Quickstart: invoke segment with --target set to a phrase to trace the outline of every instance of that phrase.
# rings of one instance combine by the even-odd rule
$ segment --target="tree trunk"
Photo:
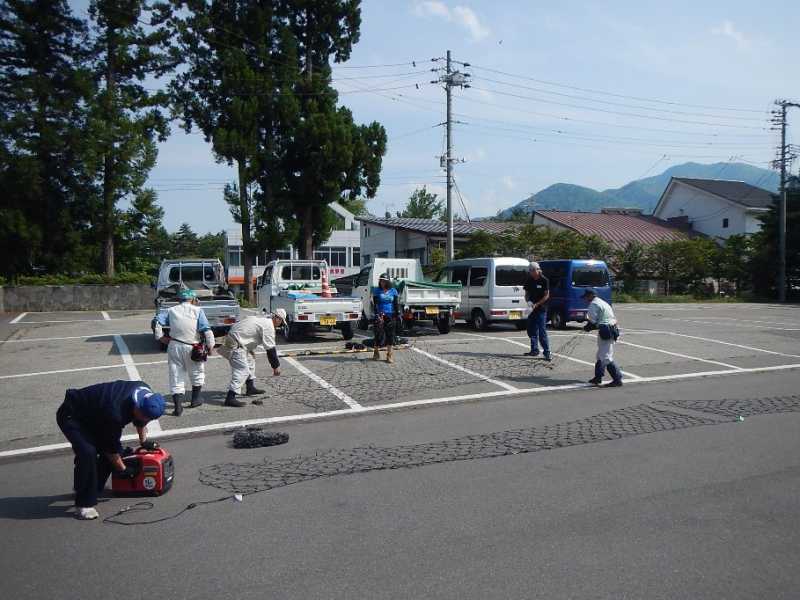
[[[308,206],[304,208],[303,229],[303,244],[299,247],[304,259],[313,259],[313,217],[314,213],[313,206]]]
[[[237,160],[238,173],[242,239],[243,256],[244,274],[244,283],[245,297],[248,303],[252,303],[254,298],[253,287],[253,258],[251,250],[252,246],[251,239],[251,218],[249,201],[246,188],[247,184],[246,168],[243,160]]]
[[[103,202],[104,272],[107,277],[114,277],[115,273],[114,238],[115,225],[114,220],[115,192],[113,184],[114,158],[113,153],[115,129],[114,104],[115,82],[114,59],[116,52],[114,37],[115,33],[110,27],[107,31],[107,48],[106,91],[107,95],[106,110],[106,131],[107,137],[104,152],[103,191]]]

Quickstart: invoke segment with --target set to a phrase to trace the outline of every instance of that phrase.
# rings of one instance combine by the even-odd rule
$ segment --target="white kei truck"
[[[376,258],[374,262],[364,267],[354,281],[354,294],[359,296],[363,304],[363,313],[359,328],[366,330],[374,318],[372,299],[373,290],[378,287],[380,275],[386,273],[397,290],[403,328],[409,330],[419,321],[431,321],[442,335],[450,332],[454,313],[461,304],[461,283],[434,283],[425,279],[419,260],[415,259],[389,258]]]
[[[323,297],[322,275],[328,276],[328,266],[325,261],[315,260],[275,260],[266,265],[263,275],[257,280],[257,297],[259,309],[271,313],[280,308],[287,312],[287,322],[283,329],[284,338],[288,341],[296,341],[316,327],[341,330],[343,339],[350,340],[354,335],[354,326],[362,314],[361,298],[338,295],[335,287],[329,285],[331,297]]]
[[[222,263],[217,259],[188,259],[162,260],[157,281],[152,286],[155,290],[155,303],[156,313],[151,322],[151,327],[154,332],[156,318],[178,303],[176,296],[181,289],[192,289],[197,296],[199,307],[203,309],[215,336],[226,335],[232,325],[240,319],[240,307],[235,295],[228,287]],[[169,328],[165,328],[166,335]]]

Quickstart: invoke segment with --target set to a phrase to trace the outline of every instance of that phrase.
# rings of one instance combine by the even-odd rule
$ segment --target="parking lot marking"
[[[196,433],[228,430],[253,425],[262,425],[309,422],[332,417],[357,415],[430,405],[445,404],[490,398],[500,398],[524,394],[534,395],[546,392],[577,390],[596,387],[585,383],[574,383],[554,386],[544,386],[539,388],[504,390],[463,395],[367,406],[360,406],[354,409],[343,409],[314,413],[261,418],[163,430],[152,437],[161,439]],[[721,377],[745,374],[800,369],[800,363],[765,367],[748,368],[647,377],[629,381],[628,385],[654,383],[676,380],[692,379],[717,376]],[[70,444],[60,443],[12,450],[0,451],[0,458],[38,454],[44,452],[70,449]],[[123,442],[137,439],[136,434],[129,434],[122,437]]]
[[[27,312],[23,312],[12,320],[11,319],[10,324],[16,324],[28,314]]]
[[[433,360],[437,361],[450,367],[475,377],[503,388],[508,391],[517,391],[520,389],[505,383],[465,368],[457,364],[434,355],[418,348],[414,347],[412,350]]]
[[[131,381],[141,381],[141,377],[131,355],[128,347],[121,335],[114,335],[114,342],[125,366],[128,377]],[[149,436],[150,435],[160,432],[162,428],[157,418],[149,422],[146,427]]]
[[[735,317],[723,317],[703,316],[702,318],[707,321],[710,320],[730,320],[738,322],[757,323],[761,324],[778,325],[785,325],[795,327],[800,327],[800,323],[795,322],[789,323],[785,322],[771,321],[758,320],[748,319],[743,319]]]
[[[660,331],[655,333],[662,333],[670,335],[710,342],[739,348],[749,350],[770,354],[793,358],[800,358],[800,355],[790,354],[744,345],[692,335],[673,332]]]
[[[620,340],[617,343],[642,349],[648,350],[695,361],[698,361],[725,367],[731,369],[741,369],[735,365],[688,355],[637,344]]]
[[[661,320],[677,321],[685,323],[722,326],[730,326],[738,328],[753,329],[760,329],[786,331],[800,331],[800,327],[789,328],[785,327],[777,327],[761,325],[757,325],[734,323],[716,323],[712,321],[697,319],[688,319],[668,317],[655,317]]]
[[[111,320],[111,318],[108,313],[108,312],[105,311],[101,311],[101,315],[102,315],[104,320]]]
[[[332,385],[316,374],[301,364],[295,358],[289,357],[285,357],[285,361],[292,365],[294,367],[300,372],[314,381],[333,395],[341,400],[352,409],[360,409],[362,406],[351,397]]]
[[[113,333],[93,335],[72,336],[60,337],[32,338],[21,338],[6,340],[0,340],[0,344],[5,343],[43,342],[56,341],[62,341],[66,340],[112,338],[117,335],[125,336],[132,335],[151,335],[146,332],[130,332],[128,333]]]
[[[27,377],[49,375],[88,371],[121,368],[127,367],[123,362],[116,364],[64,369],[37,372],[21,373],[6,375],[0,375],[0,379],[4,379],[23,378]],[[144,366],[166,364],[167,360],[160,361],[140,362],[134,364],[137,366]]]
[[[66,323],[93,322],[101,322],[105,319],[78,319],[74,320],[54,320],[32,321],[15,321],[10,324],[19,324],[32,325],[43,324]]]

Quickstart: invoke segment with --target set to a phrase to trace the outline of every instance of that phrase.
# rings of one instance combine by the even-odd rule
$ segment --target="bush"
[[[709,303],[725,303],[754,301],[754,299],[746,296],[742,297],[711,296],[684,294],[660,295],[641,294],[621,292],[613,292],[612,297],[613,303],[694,303],[698,302]]]
[[[149,284],[153,278],[148,273],[123,272],[112,278],[105,277],[104,275],[91,273],[78,276],[72,276],[60,274],[33,276],[20,276],[15,283],[15,285],[29,285],[33,286],[56,285],[109,285],[132,284]],[[7,285],[6,281],[1,283]]]

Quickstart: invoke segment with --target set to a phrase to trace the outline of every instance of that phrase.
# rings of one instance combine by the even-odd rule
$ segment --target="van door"
[[[490,317],[488,278],[488,267],[484,266],[471,266],[469,274],[469,287],[468,291],[469,303],[469,314],[472,315],[476,310],[480,310],[488,321]]]
[[[524,297],[525,292],[523,287],[528,275],[528,267],[524,265],[494,265],[494,282],[490,289],[490,310],[505,311],[508,319],[517,320],[526,318],[528,312]]]
[[[609,302],[611,298],[610,279],[607,267],[604,263],[589,264],[585,263],[573,263],[569,280],[570,286],[568,297],[567,316],[566,320],[584,320],[588,306],[588,302],[581,297],[588,286],[595,289],[600,297]]]

